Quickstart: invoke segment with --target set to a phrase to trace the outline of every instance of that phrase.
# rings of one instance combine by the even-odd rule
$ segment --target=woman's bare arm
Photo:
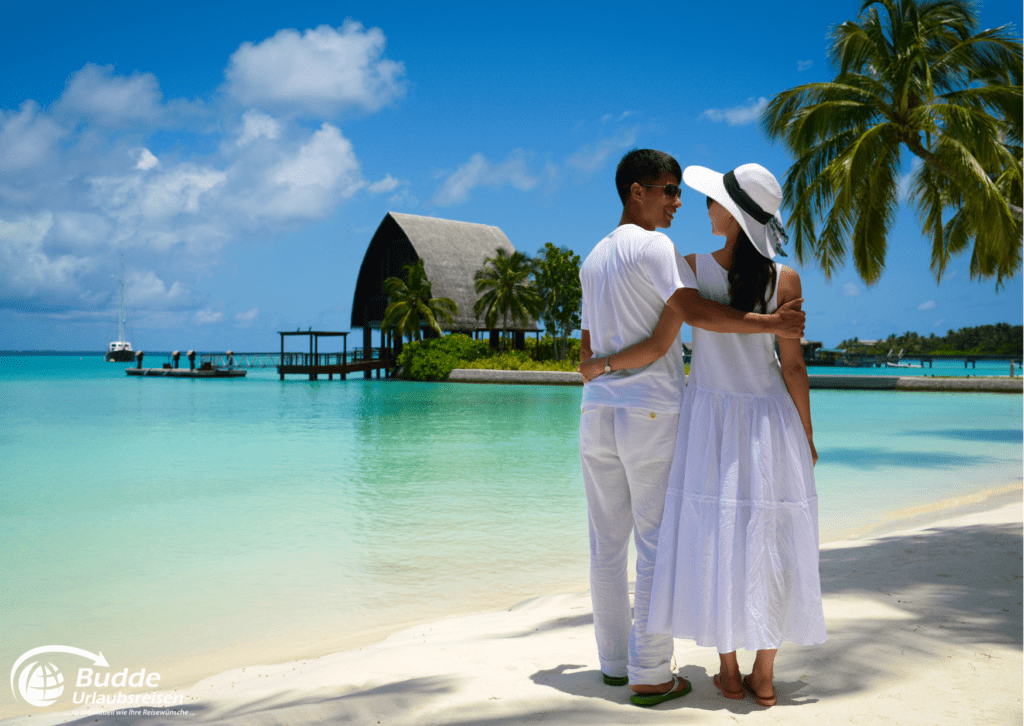
[[[778,343],[783,377],[790,395],[795,404],[805,431],[812,455],[812,460],[815,464],[818,458],[813,439],[813,433],[809,397],[809,380],[799,338],[786,338],[778,337]],[[783,267],[780,275],[778,297],[780,305],[788,301],[800,299],[802,295],[801,285],[798,273],[787,267]]]

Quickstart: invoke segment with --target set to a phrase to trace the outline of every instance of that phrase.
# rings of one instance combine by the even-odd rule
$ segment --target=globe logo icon
[[[19,679],[19,690],[26,702],[37,707],[46,707],[55,702],[62,694],[64,690],[64,681],[62,673],[51,663],[36,661],[27,665],[23,670]]]

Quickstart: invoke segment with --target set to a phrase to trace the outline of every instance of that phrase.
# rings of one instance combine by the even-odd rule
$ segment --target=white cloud
[[[111,238],[113,231],[113,226],[110,219],[105,215],[89,212],[67,211],[54,212],[54,225],[50,236],[56,241],[64,245],[82,249],[93,249],[103,247]]]
[[[329,117],[346,108],[356,107],[373,112],[405,94],[404,68],[401,63],[384,59],[385,36],[379,28],[366,29],[358,22],[347,20],[339,30],[326,25],[300,33],[293,29],[280,30],[273,36],[259,43],[244,42],[231,57],[225,73],[227,80],[226,89],[229,95],[244,105],[270,106],[321,117]]]
[[[420,200],[416,197],[410,194],[408,189],[404,188],[398,193],[389,198],[389,202],[393,207],[397,207],[413,209],[419,206]]]
[[[747,105],[723,109],[707,109],[700,115],[698,119],[707,119],[717,122],[724,121],[733,126],[746,125],[757,121],[762,111],[768,105],[768,99],[764,97],[756,99],[752,98],[748,100]]]
[[[931,310],[936,308],[936,302],[933,300],[929,300],[918,305],[917,309],[921,311]]]
[[[234,320],[239,323],[247,324],[253,322],[259,314],[259,309],[255,307],[247,311],[238,313],[234,316]]]
[[[853,297],[858,296],[862,293],[862,289],[857,284],[852,282],[848,282],[842,286],[841,294],[845,297]]]
[[[152,271],[134,271],[129,274],[125,282],[125,296],[134,308],[163,309],[176,306],[186,302],[189,295],[188,289],[179,282],[175,281],[170,288]]]
[[[209,192],[225,183],[226,173],[215,169],[185,162],[165,170],[129,173],[118,176],[104,176],[87,179],[91,188],[90,205],[102,211],[115,222],[116,230],[113,241],[120,244],[141,244],[156,249],[165,250],[180,242],[205,244],[210,241],[200,230],[223,230],[212,234],[214,238],[222,239],[225,234],[224,223],[211,204],[205,206],[204,201]]]
[[[209,324],[220,322],[223,318],[223,313],[208,307],[205,309],[197,311],[194,316],[195,322],[200,325]]]
[[[368,186],[367,190],[373,194],[391,191],[399,186],[400,182],[389,174],[387,174],[385,178]]]
[[[135,167],[136,170],[146,171],[160,166],[160,160],[147,149],[143,148],[139,154],[137,163]]]
[[[525,152],[516,149],[503,163],[495,165],[490,162],[480,153],[476,153],[464,164],[448,177],[433,197],[433,203],[443,206],[459,203],[465,201],[473,189],[479,186],[502,187],[506,183],[521,191],[527,191],[535,186],[539,180],[528,172]]]
[[[63,95],[47,111],[28,100],[16,110],[0,109],[0,308],[52,314],[109,316],[111,298],[115,296],[120,254],[135,271],[125,280],[136,317],[172,310],[187,325],[199,306],[192,291],[166,269],[173,258],[176,272],[190,267],[202,274],[217,262],[215,252],[228,243],[248,239],[253,229],[268,234],[329,215],[366,185],[353,144],[330,122],[309,129],[292,115],[275,117],[257,108],[218,104],[219,118],[203,119],[161,101],[157,79],[150,74],[115,75],[110,67],[87,65],[71,77]],[[318,29],[343,45],[378,37],[377,56],[364,47],[364,71],[371,80],[384,42],[379,32],[348,25],[344,31]],[[188,137],[166,139],[155,131],[168,126],[170,117],[204,140],[193,153]],[[389,175],[374,184],[374,193],[400,192],[405,184]],[[211,323],[219,310],[200,311],[196,321]],[[406,204],[418,203],[405,192]]]
[[[938,327],[944,323],[945,319],[943,318],[944,319],[940,319],[933,324],[933,327]]]
[[[150,73],[134,73],[130,76],[116,76],[112,65],[100,66],[90,63],[71,76],[56,106],[60,111],[89,118],[95,122],[107,126],[117,126],[133,123],[154,123],[162,117],[161,95],[156,77]]]
[[[610,154],[627,149],[635,144],[637,131],[634,127],[624,131],[616,137],[603,139],[595,143],[582,147],[567,158],[566,165],[588,173],[592,173],[598,170],[606,161]]]
[[[33,101],[25,101],[18,112],[6,112],[0,109],[0,171],[19,171],[36,165],[44,161],[54,153],[56,145],[67,133],[59,124],[49,117],[41,113],[38,105]],[[8,183],[0,182],[5,188]]]
[[[0,305],[20,297],[42,296],[49,301],[74,295],[78,289],[74,279],[76,273],[87,270],[93,265],[88,258],[69,255],[49,256],[44,249],[44,242],[54,225],[53,215],[49,211],[33,215],[23,216],[10,220],[0,218]]]
[[[797,62],[797,70],[802,72],[811,68],[814,64],[813,60],[802,60]]]
[[[32,167],[16,175],[0,174],[0,217],[33,215],[47,213],[54,229],[39,249],[56,244],[56,249],[141,248],[162,252],[183,243],[192,254],[206,254],[248,231],[323,217],[365,185],[353,147],[336,126],[324,124],[312,133],[293,123],[286,126],[263,114],[249,111],[238,123],[219,146],[219,154],[203,156],[203,162],[161,160],[150,148],[127,143],[122,146],[116,133],[100,144],[88,129],[78,128],[60,143],[63,130],[30,102],[19,113],[0,114],[0,167]],[[398,185],[389,175],[377,186]],[[15,255],[12,265],[30,264]],[[238,145],[239,138],[250,138],[249,144]]]
[[[249,191],[257,193],[254,198],[264,200],[259,208],[248,207],[252,215],[279,218],[315,218],[326,215],[340,200],[349,198],[364,185],[359,173],[359,165],[350,141],[343,137],[339,129],[325,122],[294,155],[283,159],[268,171],[264,187]]]
[[[613,114],[605,114],[601,119],[601,123],[606,123],[612,120],[621,121],[625,119],[634,113],[633,111],[625,111],[617,116]]]
[[[275,119],[268,115],[254,110],[249,110],[242,115],[243,127],[236,142],[237,146],[244,146],[260,138],[272,140],[279,138],[283,129]]]

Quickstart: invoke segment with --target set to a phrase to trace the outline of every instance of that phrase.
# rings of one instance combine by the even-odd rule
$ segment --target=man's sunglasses
[[[681,187],[674,184],[663,185],[641,184],[643,186],[648,188],[653,187],[663,188],[665,194],[671,198],[676,198],[681,196]]]

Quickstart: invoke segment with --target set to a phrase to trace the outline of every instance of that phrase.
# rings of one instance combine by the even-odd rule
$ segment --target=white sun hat
[[[781,245],[788,241],[779,211],[782,201],[782,190],[774,175],[759,164],[752,163],[740,166],[724,174],[699,166],[688,166],[683,172],[683,183],[723,205],[737,221],[760,254],[770,259],[778,255],[787,256]]]

